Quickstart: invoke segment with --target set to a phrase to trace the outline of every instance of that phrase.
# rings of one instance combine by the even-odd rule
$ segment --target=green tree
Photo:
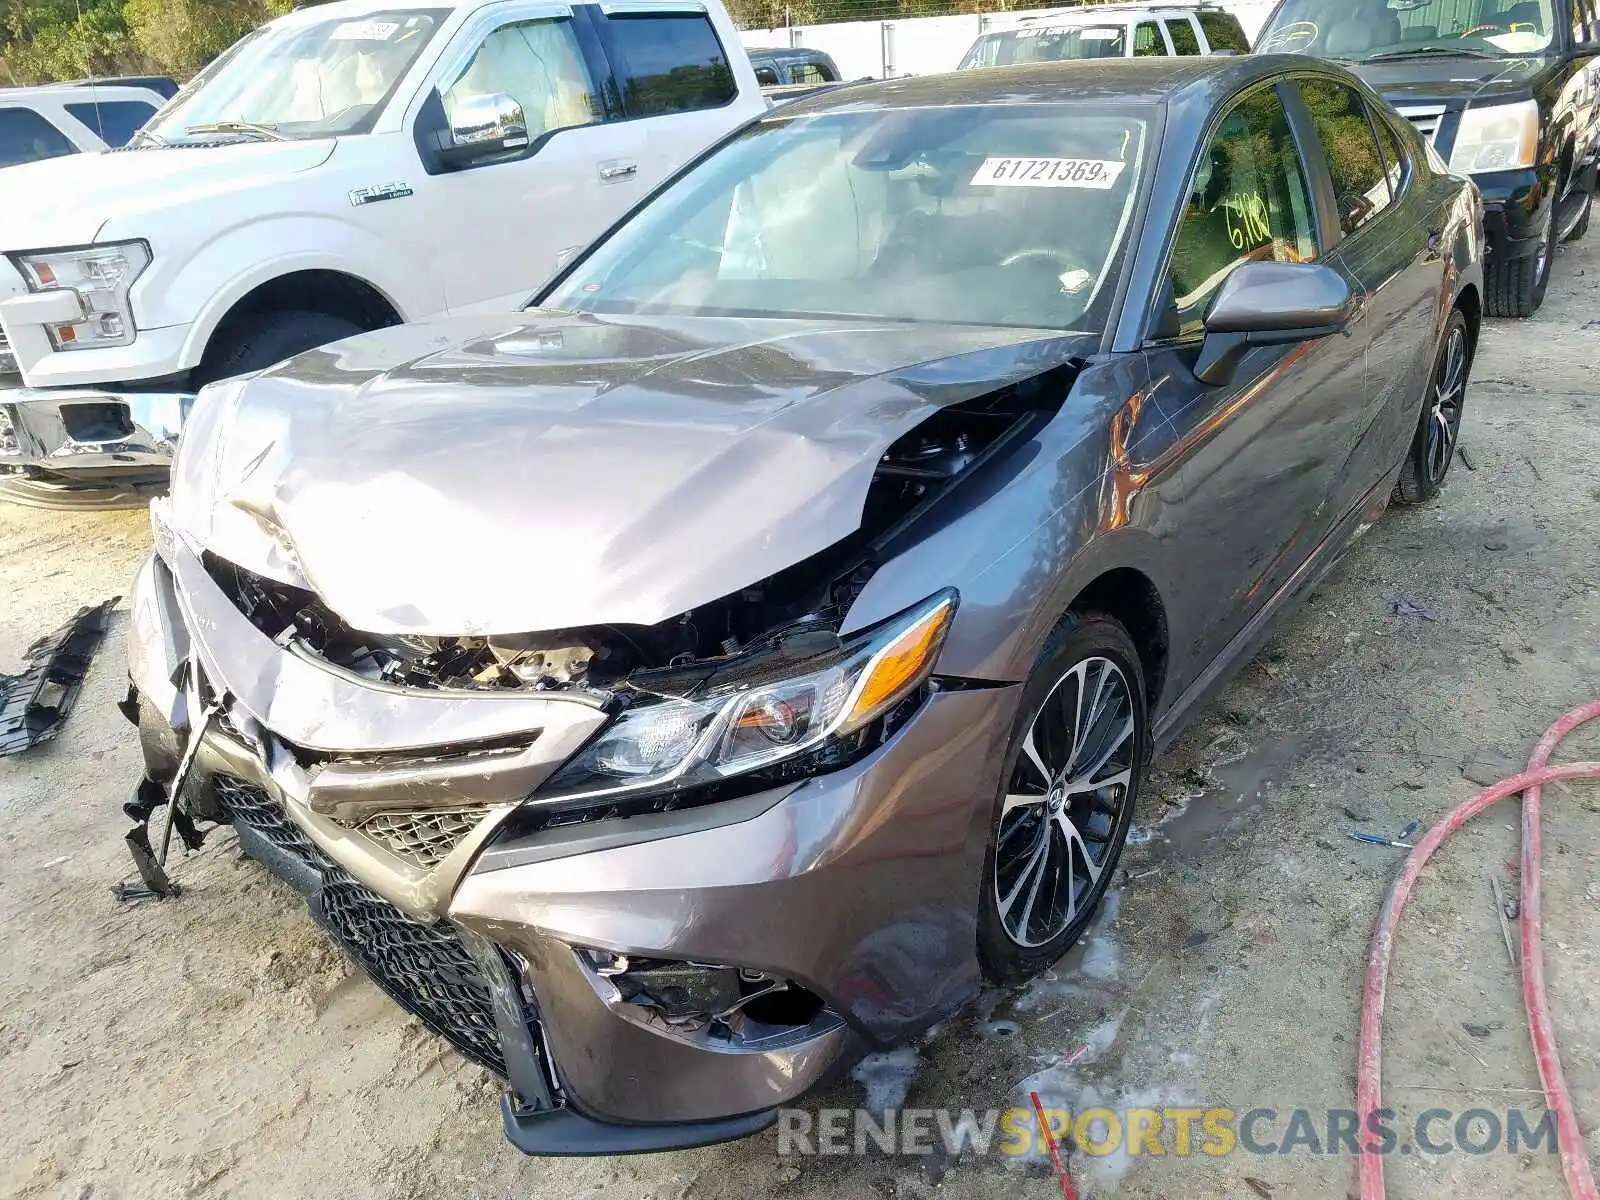
[[[134,43],[150,60],[166,72],[180,78],[189,77],[255,27],[292,7],[293,0],[127,0],[124,9],[126,24]]]
[[[4,56],[9,72],[21,83],[113,73],[137,63],[139,56],[128,35],[122,0],[0,0],[0,56]]]

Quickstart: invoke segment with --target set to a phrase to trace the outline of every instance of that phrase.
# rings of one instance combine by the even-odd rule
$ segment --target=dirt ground
[[[1532,322],[1492,324],[1480,348],[1459,463],[1439,504],[1387,516],[1161,763],[1106,919],[1058,969],[1018,994],[993,993],[924,1040],[860,1071],[878,1103],[983,1108],[1016,1104],[1038,1090],[1046,1104],[1274,1108],[1258,1139],[1282,1139],[1290,1109],[1353,1108],[1354,1043],[1369,931],[1403,852],[1353,841],[1346,833],[1427,824],[1475,791],[1462,766],[1482,757],[1522,760],[1548,722],[1600,689],[1600,238],[1560,255],[1549,301]],[[178,868],[189,893],[176,902],[119,908],[107,889],[127,872],[119,804],[140,766],[133,734],[113,706],[124,680],[125,607],[58,742],[0,762],[0,937],[0,1195],[79,1200],[148,1197],[505,1197],[794,1198],[1047,1197],[1060,1194],[1046,1164],[986,1156],[782,1158],[775,1134],[701,1151],[630,1160],[529,1161],[502,1141],[494,1084],[395,1008],[336,954],[293,893],[242,858],[226,833]],[[1516,856],[1515,808],[1506,804],[1454,839],[1426,871],[1398,943],[1389,1007],[1385,1092],[1403,1132],[1425,1108],[1543,1111],[1518,992],[1485,879]],[[1545,910],[1549,976],[1562,1053],[1593,1155],[1600,1150],[1600,787],[1548,792]],[[142,513],[52,515],[0,505],[0,670],[79,607],[124,591],[149,542]],[[1345,1197],[1355,1177],[1346,1155],[1072,1155],[1081,1195],[1139,1197]],[[1391,1196],[1565,1196],[1555,1155],[1399,1153],[1388,1164]],[[847,1082],[812,1100],[814,1108],[863,1104],[862,1082]],[[1577,736],[1562,756],[1600,758],[1600,729]],[[1437,619],[1395,614],[1402,599]]]

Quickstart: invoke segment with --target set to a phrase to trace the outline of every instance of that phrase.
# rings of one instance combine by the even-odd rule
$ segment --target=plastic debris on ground
[[[12,755],[54,737],[72,709],[91,662],[105,635],[110,610],[120,598],[114,597],[102,604],[81,609],[73,619],[54,633],[36,641],[24,654],[25,669],[17,675],[0,675],[0,757]]]

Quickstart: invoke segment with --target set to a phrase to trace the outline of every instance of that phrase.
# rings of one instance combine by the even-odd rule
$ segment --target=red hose
[[[1556,745],[1577,726],[1600,716],[1600,700],[1568,712],[1549,729],[1536,746],[1526,772],[1488,788],[1452,811],[1417,843],[1390,892],[1375,928],[1365,987],[1358,1060],[1357,1108],[1364,1130],[1370,1131],[1381,1106],[1381,1049],[1382,1015],[1388,971],[1398,920],[1423,866],[1446,838],[1489,806],[1508,796],[1523,792],[1523,833],[1520,918],[1523,995],[1547,1106],[1555,1114],[1562,1167],[1573,1200],[1600,1200],[1558,1054],[1546,993],[1542,956],[1541,869],[1541,786],[1553,780],[1600,778],[1600,763],[1547,764]],[[1383,1156],[1370,1144],[1359,1157],[1358,1173],[1362,1200],[1384,1200]]]

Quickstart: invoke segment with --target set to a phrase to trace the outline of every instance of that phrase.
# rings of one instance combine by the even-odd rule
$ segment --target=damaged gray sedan
[[[863,1053],[912,1036],[976,995],[983,979],[1014,983],[1053,963],[1080,934],[1112,880],[1150,757],[1391,499],[1428,500],[1449,471],[1482,306],[1478,199],[1349,73],[1307,60],[1260,57],[1047,65],[844,89],[779,109],[707,154],[575,262],[527,312],[380,330],[205,392],[191,416],[134,601],[130,700],[148,764],[134,815],[162,808],[196,842],[208,821],[230,823],[245,850],[307,895],[313,914],[393,998],[506,1083],[505,1130],[529,1153],[599,1153],[703,1144],[749,1133]]]

